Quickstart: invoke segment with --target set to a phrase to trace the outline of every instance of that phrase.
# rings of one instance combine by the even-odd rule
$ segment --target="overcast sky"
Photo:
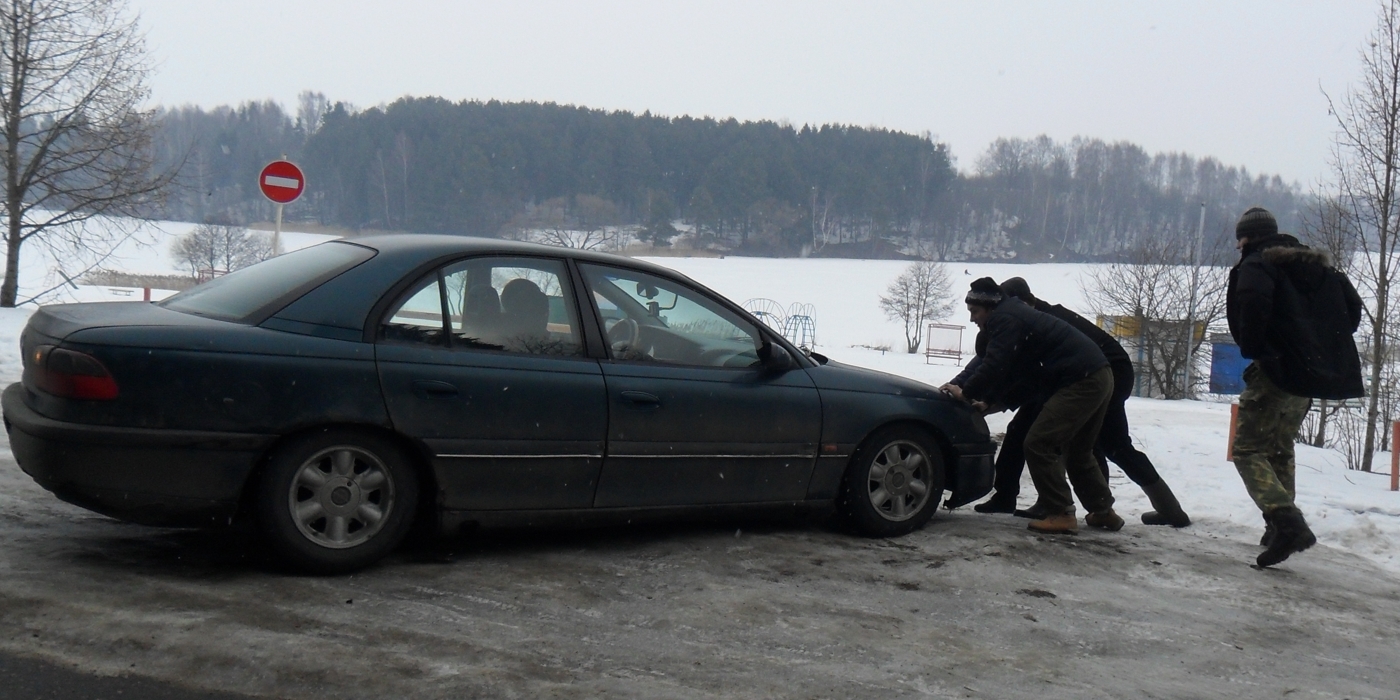
[[[272,98],[294,111],[296,94],[308,88],[364,108],[405,96],[542,101],[661,114],[787,120],[795,125],[837,122],[915,132],[927,131],[950,146],[961,168],[970,169],[993,138],[1047,135],[1062,141],[1080,135],[1139,143],[1150,152],[1182,151],[1310,185],[1326,173],[1333,128],[1322,90],[1339,97],[1359,74],[1358,48],[1374,25],[1377,5],[1367,0],[1158,2],[757,2],[488,2],[353,0],[133,0],[157,67],[151,83],[156,104],[209,106]]]

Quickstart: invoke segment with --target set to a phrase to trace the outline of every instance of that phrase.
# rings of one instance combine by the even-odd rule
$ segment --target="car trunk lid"
[[[31,317],[25,332],[41,335],[53,342],[61,341],[76,331],[107,327],[157,326],[184,326],[197,325],[202,321],[217,326],[221,322],[171,310],[152,303],[136,301],[65,304],[40,307]]]

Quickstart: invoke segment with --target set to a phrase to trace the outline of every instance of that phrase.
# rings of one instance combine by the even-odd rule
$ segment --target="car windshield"
[[[333,241],[288,253],[231,273],[173,296],[160,303],[166,308],[202,316],[239,322],[255,321],[271,306],[286,302],[374,256],[375,251],[359,245]]]

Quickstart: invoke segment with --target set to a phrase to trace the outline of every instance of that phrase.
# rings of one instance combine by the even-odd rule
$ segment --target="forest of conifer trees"
[[[1176,153],[1150,154],[1135,144],[1080,137],[1064,144],[1047,138],[999,139],[960,173],[947,146],[926,135],[844,125],[813,126],[613,112],[547,103],[453,102],[437,98],[404,98],[386,106],[359,109],[305,92],[294,115],[272,101],[209,109],[183,107],[161,111],[157,146],[163,162],[180,165],[180,185],[157,215],[178,220],[250,222],[268,219],[271,207],[257,194],[256,173],[267,161],[284,156],[299,163],[308,174],[307,195],[287,210],[287,218],[346,229],[508,236],[545,227],[591,230],[626,228],[646,244],[669,245],[678,223],[688,246],[763,255],[918,256],[932,259],[1117,260],[1146,238],[1194,235],[1202,202],[1214,222],[1232,221],[1237,212],[1257,203],[1278,213],[1285,229],[1295,230],[1304,198],[1298,185],[1205,158]],[[1211,229],[1208,235],[1225,239],[1227,231]]]

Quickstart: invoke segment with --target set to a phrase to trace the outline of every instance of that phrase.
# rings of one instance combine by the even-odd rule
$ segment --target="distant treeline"
[[[1207,203],[1212,236],[1251,203],[1272,208],[1289,229],[1303,200],[1296,186],[1205,159],[1176,154],[1149,155],[1137,145],[1083,139],[1060,145],[1047,138],[997,141],[966,175],[955,171],[948,148],[927,135],[838,125],[792,127],[785,124],[612,112],[545,103],[453,102],[435,98],[405,98],[383,107],[360,110],[304,92],[294,116],[272,101],[209,109],[186,107],[162,111],[157,145],[164,163],[181,163],[181,178],[160,215],[187,221],[252,221],[269,219],[270,207],[257,192],[256,173],[267,161],[285,155],[308,172],[308,192],[286,210],[286,218],[354,229],[394,230],[500,236],[540,227],[595,228],[636,225],[648,239],[663,243],[674,220],[689,223],[693,245],[774,255],[919,255],[941,259],[1115,259],[1147,236],[1194,234],[1201,201]]]

